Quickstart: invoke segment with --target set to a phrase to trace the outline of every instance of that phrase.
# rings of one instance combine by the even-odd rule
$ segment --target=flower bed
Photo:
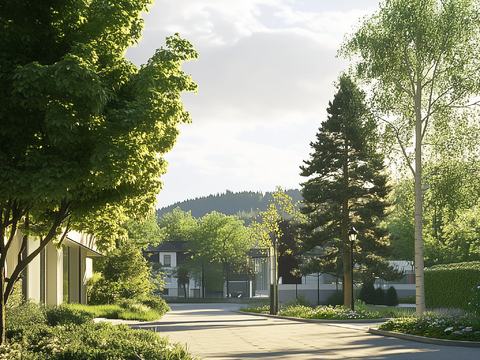
[[[314,308],[301,305],[295,305],[293,306],[289,306],[279,311],[278,315],[283,316],[310,319],[319,319],[342,320],[365,319],[372,319],[381,318],[381,315],[377,312],[373,312],[363,309],[359,309],[355,311],[352,311],[348,308],[341,306],[321,306]],[[241,308],[238,310],[243,311],[257,313],[269,313],[269,306],[263,306],[265,307],[245,308]]]
[[[453,340],[470,341],[480,341],[480,319],[474,314],[470,314],[457,310],[444,311],[427,313],[423,317],[419,318],[412,317],[406,318],[397,318],[391,319],[377,327],[379,330],[383,330],[432,338]]]

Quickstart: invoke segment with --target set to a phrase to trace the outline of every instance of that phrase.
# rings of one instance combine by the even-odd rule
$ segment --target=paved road
[[[351,359],[434,360],[465,359],[469,360],[480,359],[480,349],[427,344],[406,340],[370,334],[365,331],[371,324],[345,324],[305,323],[288,320],[240,314],[230,311],[238,308],[238,304],[171,304],[172,311],[168,313],[159,322],[130,324],[136,328],[148,328],[157,327],[157,331],[169,336],[171,340],[187,345],[191,353],[206,360],[269,359],[293,360],[320,359]]]

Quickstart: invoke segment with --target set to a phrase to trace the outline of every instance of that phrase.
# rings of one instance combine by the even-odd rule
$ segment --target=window
[[[163,264],[164,267],[171,267],[171,255],[164,255],[164,259]]]

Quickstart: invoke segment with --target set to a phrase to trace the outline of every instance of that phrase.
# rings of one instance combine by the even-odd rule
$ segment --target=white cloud
[[[373,0],[339,0],[335,2],[308,0],[157,0],[150,13],[145,16],[146,26],[141,43],[127,52],[127,57],[137,65],[145,63],[158,47],[164,46],[165,38],[177,32],[192,43],[201,56],[197,62],[184,64],[183,68],[199,85],[198,95],[184,94],[182,100],[193,119],[193,124],[181,127],[182,134],[174,148],[166,157],[170,164],[168,174],[164,176],[165,187],[159,198],[159,206],[167,206],[173,202],[224,191],[272,191],[277,184],[286,187],[297,187],[301,179],[298,174],[301,161],[308,158],[309,144],[326,115],[325,110],[334,93],[333,82],[347,65],[347,61],[334,57],[345,32],[349,31],[360,16],[372,11],[379,1]]]

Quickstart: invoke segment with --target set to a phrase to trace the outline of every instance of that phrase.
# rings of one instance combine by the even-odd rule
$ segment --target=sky
[[[141,42],[135,47],[128,49],[126,57],[138,66],[147,62],[157,48],[165,47],[165,38],[176,33],[191,42],[200,56],[198,61],[184,63],[182,68],[199,85],[198,94],[182,93],[182,101],[194,123],[180,125],[181,133],[173,149],[164,156],[169,164],[168,173],[161,178],[164,186],[157,199],[159,208],[190,199],[231,191],[275,191],[276,185],[286,189],[300,189],[304,179],[299,175],[301,166],[311,152],[310,143],[316,139],[316,133],[327,115],[326,110],[335,93],[334,84],[341,72],[348,69],[349,61],[335,56],[346,33],[351,33],[362,17],[370,15],[378,10],[379,0],[156,0],[149,13],[144,14],[145,26]]]

